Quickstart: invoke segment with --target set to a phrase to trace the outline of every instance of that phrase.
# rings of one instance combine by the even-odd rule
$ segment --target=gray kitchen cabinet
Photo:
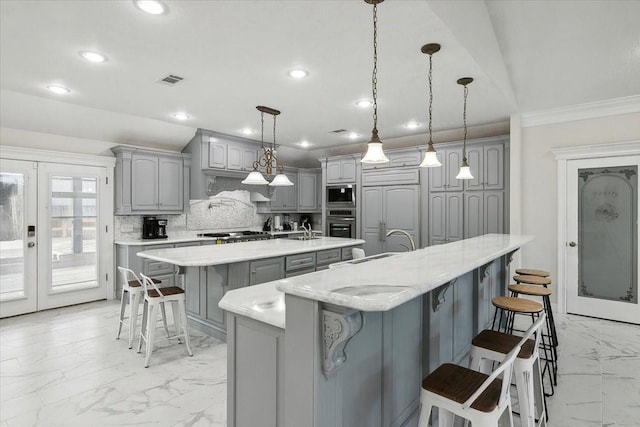
[[[429,195],[429,213],[428,217],[429,225],[429,244],[432,245],[446,243],[461,240],[464,235],[463,223],[464,217],[464,193],[453,192],[451,193],[434,193]]]
[[[253,285],[281,279],[285,277],[285,262],[283,257],[276,258],[270,258],[251,261],[249,263],[249,269],[250,273],[249,284]]]
[[[298,174],[293,172],[286,171],[285,174],[294,184],[293,186],[288,186],[274,187],[273,194],[271,197],[271,211],[276,212],[296,212],[298,208],[298,204],[297,199],[298,195],[297,180]]]
[[[463,191],[463,180],[459,180],[455,178],[462,163],[462,148],[448,148],[446,149],[438,149],[437,156],[442,165],[441,167],[429,168],[429,192],[452,191]]]
[[[298,175],[298,182],[297,189],[298,193],[297,197],[298,209],[299,212],[311,212],[319,210],[318,201],[318,195],[317,195],[319,186],[320,176],[316,171],[311,171],[299,170]]]
[[[218,141],[210,141],[208,145],[208,161],[207,166],[210,168],[225,169],[227,165],[227,143],[222,142]]]
[[[397,234],[387,237],[386,233],[393,229],[400,229],[408,232],[412,237],[418,249],[420,245],[420,185],[399,185],[395,186],[364,187],[362,191],[363,206],[362,211],[362,235],[366,242],[364,248],[367,256],[385,252],[401,252],[410,249],[410,244],[405,235]]]
[[[351,157],[346,158],[332,159],[327,161],[327,177],[326,175],[327,184],[346,183],[355,183],[356,179],[356,163],[355,159]]]
[[[227,170],[249,171],[253,170],[253,163],[257,158],[258,151],[254,148],[248,148],[242,145],[228,144],[227,147]]]
[[[467,149],[467,156],[471,171],[474,178],[465,182],[465,190],[469,191],[488,190],[502,190],[504,187],[504,145],[500,143],[498,144],[489,144],[478,146],[473,146]]]
[[[173,248],[174,244],[155,244],[153,245],[116,245],[116,267],[120,266],[131,269],[137,274],[142,273],[162,281],[161,286],[174,286],[176,282],[175,277],[175,267],[170,264],[152,260],[140,258],[136,254],[139,252],[147,250]],[[116,268],[116,278],[115,282],[116,288],[116,297],[121,298],[122,283],[123,279],[121,274]],[[199,245],[195,241],[193,245]]]
[[[116,156],[115,187],[115,214],[148,214],[183,213],[185,208],[185,200],[188,211],[188,198],[184,195],[189,193],[190,180],[187,178],[191,163],[188,155],[137,149],[119,146],[112,149]]]
[[[500,191],[470,192],[465,193],[464,220],[464,238],[468,238],[491,233],[504,233],[504,192]]]
[[[418,147],[407,150],[403,150],[385,151],[390,162],[381,164],[362,164],[362,170],[372,170],[413,166],[418,166],[422,160],[422,154]]]

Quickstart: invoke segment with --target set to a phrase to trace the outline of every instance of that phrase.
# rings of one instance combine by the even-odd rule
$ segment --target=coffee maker
[[[167,237],[166,231],[167,219],[158,219],[155,217],[143,217],[143,239],[166,239]]]

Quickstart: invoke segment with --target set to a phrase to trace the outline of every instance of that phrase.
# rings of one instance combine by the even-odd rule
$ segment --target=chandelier
[[[284,173],[284,165],[279,162],[276,156],[277,147],[276,142],[276,116],[280,114],[280,111],[266,106],[258,106],[255,108],[261,112],[261,148],[262,152],[253,164],[253,169],[241,183],[251,185],[289,186],[294,185]],[[273,141],[270,148],[265,147],[264,140],[264,113],[272,115],[273,119]],[[274,168],[277,172],[271,183],[268,182],[264,175],[268,177],[272,175]]]

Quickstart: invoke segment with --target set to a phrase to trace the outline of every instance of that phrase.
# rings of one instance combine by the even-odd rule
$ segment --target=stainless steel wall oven
[[[326,217],[327,227],[326,233],[329,237],[356,238],[356,222],[355,209],[328,209]]]

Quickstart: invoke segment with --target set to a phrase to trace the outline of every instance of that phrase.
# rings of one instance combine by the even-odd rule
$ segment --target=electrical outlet
[[[127,233],[129,232],[133,232],[133,225],[131,224],[122,224],[121,227],[121,232]]]

